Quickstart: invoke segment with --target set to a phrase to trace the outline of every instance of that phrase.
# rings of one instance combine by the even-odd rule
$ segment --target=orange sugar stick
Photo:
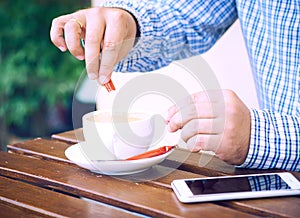
[[[152,150],[148,151],[143,153],[126,159],[127,160],[136,160],[141,159],[148,158],[161,155],[166,153],[172,149],[176,147],[177,146],[165,146]]]
[[[112,81],[113,80],[108,80],[110,81],[104,84],[104,85],[108,92],[110,92],[116,89],[115,88],[115,87]]]

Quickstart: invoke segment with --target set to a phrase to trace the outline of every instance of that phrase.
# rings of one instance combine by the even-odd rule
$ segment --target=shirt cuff
[[[258,137],[257,139],[258,133],[256,132],[260,129],[259,125],[260,121],[259,123],[260,118],[257,110],[253,109],[250,109],[251,128],[249,149],[248,152],[247,156],[243,164],[237,166],[235,167],[244,168],[256,168],[258,167],[261,160],[260,156],[264,155],[260,153],[264,151],[264,149],[259,148],[259,143],[257,143]]]

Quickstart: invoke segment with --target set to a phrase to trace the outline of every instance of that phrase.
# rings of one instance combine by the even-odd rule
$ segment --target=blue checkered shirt
[[[251,65],[260,104],[260,109],[251,109],[251,137],[249,151],[245,162],[238,167],[257,168],[277,168],[295,171],[300,171],[300,101],[299,97],[300,91],[300,4],[298,0],[281,1],[277,0],[189,0],[125,0],[105,3],[105,6],[118,7],[129,11],[135,16],[138,22],[141,37],[126,59],[122,60],[116,67],[116,71],[150,71],[167,65],[174,60],[200,54],[212,47],[215,43],[237,18],[239,18]]]

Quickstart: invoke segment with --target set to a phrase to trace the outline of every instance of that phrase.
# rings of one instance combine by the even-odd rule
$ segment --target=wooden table
[[[171,173],[160,178],[138,182],[117,177],[107,176],[90,172],[71,163],[64,155],[64,150],[81,139],[74,135],[81,135],[81,129],[54,135],[51,140],[39,138],[7,146],[9,152],[0,152],[0,217],[125,217],[137,217],[141,216],[160,217],[300,217],[300,198],[296,196],[292,197],[284,197],[249,200],[225,201],[210,203],[183,204],[178,201],[171,188],[170,184],[173,179],[234,174],[257,173],[263,173],[268,171],[237,169],[215,158],[203,167],[198,166],[199,156],[204,154],[190,154],[184,163],[180,164],[177,160],[183,155],[187,155],[187,151],[178,149],[171,154],[168,159],[156,167],[160,170],[174,168]],[[296,177],[300,178],[300,173],[293,173]]]

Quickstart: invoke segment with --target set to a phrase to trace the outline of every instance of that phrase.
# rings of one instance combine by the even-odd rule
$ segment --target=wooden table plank
[[[191,153],[185,150],[181,149],[176,149],[168,159],[161,164],[165,166],[178,169],[196,174],[208,176],[213,176],[230,175],[237,174],[256,173],[279,172],[282,170],[262,170],[240,169],[233,166],[227,164],[220,160],[216,158],[211,158],[209,162],[204,166],[199,166],[199,160],[203,157],[208,160],[207,154],[203,153]],[[14,144],[12,144],[7,146],[9,152],[14,153],[45,159],[62,162],[71,163],[65,156],[64,151],[70,146],[69,142],[65,142],[60,140],[50,140],[38,138]],[[298,173],[298,176],[300,180],[300,173]]]
[[[191,172],[208,176],[214,176],[223,175],[234,174],[236,170],[233,166],[227,164],[220,160],[216,158],[212,158],[208,155],[204,153],[191,153],[188,151],[181,149],[176,149],[168,159],[164,164],[166,166],[174,167]],[[59,135],[60,140],[35,139],[6,146],[10,152],[24,154],[22,155],[37,156],[42,157],[47,160],[49,154],[52,158],[52,160],[56,159],[59,161],[65,161],[69,162],[65,157],[64,152],[67,147],[71,144],[74,139],[72,136],[72,132],[68,132],[65,134]],[[199,166],[199,161],[202,158],[211,160],[204,166]],[[56,135],[55,138],[59,138]],[[47,155],[43,153],[47,152]],[[80,130],[77,131],[80,132]],[[64,138],[64,140],[61,139]]]
[[[275,172],[279,172],[283,170],[271,169],[273,170],[266,170],[244,169],[240,169],[226,163],[217,158],[210,158],[207,154],[203,153],[202,154],[198,153],[192,153],[188,151],[182,149],[178,149],[174,152],[173,152],[171,160],[182,162],[184,159],[184,163],[180,164],[172,162],[165,162],[164,165],[174,167],[174,165],[178,165],[178,169],[184,170],[198,174],[209,176],[231,175],[238,174],[261,173]],[[71,144],[78,143],[78,141],[84,141],[84,138],[82,128],[79,129],[71,130],[70,131],[54,134],[53,133],[52,138]],[[201,162],[202,158],[206,159],[207,164],[203,166]],[[208,162],[207,159],[211,159]],[[300,180],[300,174],[298,175]]]
[[[60,140],[50,140],[38,138],[36,139],[30,140],[10,145],[7,146],[9,152],[46,159],[65,162],[70,163],[70,161],[66,158],[64,153],[66,149],[70,146],[69,142],[65,142]],[[163,164],[172,168],[187,169],[192,172],[196,170],[196,173],[207,175],[224,175],[224,171],[228,171],[228,165],[218,159],[213,161],[207,165],[213,168],[212,164],[219,165],[218,170],[212,170],[205,167],[198,167],[197,157],[198,161],[202,156],[208,156],[205,154],[192,154],[185,150],[180,149],[176,149],[173,153],[168,159],[169,161]],[[234,172],[234,169],[229,169],[230,173]],[[222,163],[226,164],[222,167]],[[185,161],[185,163],[181,162]],[[233,168],[232,166],[229,167]]]
[[[36,157],[36,158],[48,160],[62,162],[71,163],[66,157],[64,153],[66,149],[71,145],[69,144],[61,141],[36,138],[36,139],[20,142],[15,144],[11,144],[7,146],[8,152],[15,153],[28,156]]]
[[[82,128],[78,129],[68,131],[61,133],[53,134],[51,137],[54,139],[74,144],[80,142],[80,141],[84,141],[84,137],[83,135]]]
[[[216,158],[212,158],[208,154],[202,153],[203,154],[197,153],[192,153],[188,151],[181,149],[177,149],[172,155],[170,159],[175,161],[177,163],[171,162],[164,162],[165,166],[169,166],[174,167],[176,164],[178,167],[178,169],[184,170],[198,174],[209,176],[230,175],[235,174],[256,173],[260,173],[258,172],[265,173],[270,171],[266,171],[262,172],[260,169],[259,171],[255,170],[246,170],[244,169],[240,170],[231,165],[228,164]],[[84,141],[84,138],[82,128],[78,129],[72,130],[66,132],[54,134],[53,133],[52,138],[71,144],[78,143],[78,141]],[[201,162],[204,158],[206,164],[203,166]],[[178,162],[183,163],[178,165]],[[271,171],[274,172],[274,170]]]
[[[68,165],[51,162],[45,160],[35,159],[19,155],[6,153],[0,153],[0,173],[5,176],[28,181],[40,186],[54,188],[66,192],[92,199],[119,207],[134,211],[151,216],[158,217],[162,216],[167,217],[198,217],[202,215],[206,217],[219,217],[217,216],[229,217],[236,216],[251,217],[251,215],[214,204],[210,203],[205,203],[197,205],[183,204],[178,201],[172,190],[168,188],[151,186],[146,183],[136,183],[122,179],[92,173],[86,170]]]
[[[205,156],[207,154],[192,154],[184,150],[178,149],[177,148],[167,160],[160,164],[160,165],[179,170],[182,172],[177,176],[172,179],[187,178],[206,176],[216,176],[232,174],[237,171],[232,165],[229,170],[228,164],[222,165],[223,162],[215,158],[210,161],[212,162],[206,165],[210,168],[203,167],[199,167],[197,163],[201,156]],[[8,152],[15,153],[30,156],[36,157],[40,159],[62,162],[73,164],[66,157],[64,153],[67,148],[71,145],[62,141],[37,138],[37,139],[25,141],[11,145],[8,145]],[[240,170],[239,175],[250,171],[246,170],[245,172]],[[266,171],[255,171],[252,173],[264,172]],[[186,161],[183,164],[182,161]]]
[[[0,213],[1,217],[8,218],[12,217],[25,218],[31,217],[32,218],[40,218],[41,216],[41,214],[35,212],[25,208],[19,207],[14,206],[16,205],[7,204],[0,201]],[[43,217],[48,217],[45,215],[43,215]]]
[[[116,208],[106,206],[83,200],[79,198],[73,197],[67,195],[42,188],[25,183],[0,176],[0,202],[9,204],[19,208],[19,212],[22,214],[21,207],[23,211],[23,215],[30,213],[35,214],[40,216],[59,217],[76,217],[80,218],[85,217],[105,216],[126,217],[137,217],[137,216],[129,212],[122,211]],[[3,215],[1,210],[0,214]]]

